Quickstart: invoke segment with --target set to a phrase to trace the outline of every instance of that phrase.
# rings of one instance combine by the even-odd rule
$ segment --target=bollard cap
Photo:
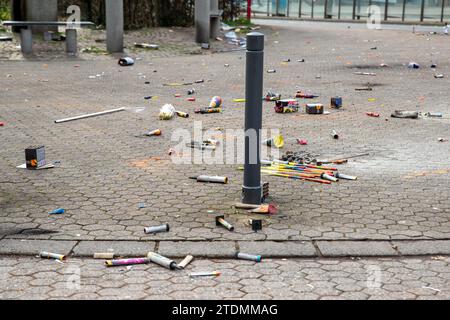
[[[247,50],[250,51],[263,51],[264,47],[264,34],[257,32],[252,32],[247,34]]]

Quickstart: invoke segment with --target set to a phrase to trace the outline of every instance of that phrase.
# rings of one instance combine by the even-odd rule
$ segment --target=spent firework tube
[[[336,178],[347,180],[357,180],[357,177],[355,176],[345,175],[347,174],[336,173]]]
[[[66,256],[61,254],[51,253],[43,251],[41,252],[40,252],[39,256],[42,258],[52,259],[61,260],[61,261],[66,259]]]
[[[130,66],[134,65],[135,61],[130,57],[126,57],[119,59],[118,64],[122,66]]]
[[[169,225],[170,224],[165,224],[158,226],[148,227],[144,228],[144,232],[147,234],[157,233],[164,232],[168,232],[170,228]]]
[[[224,216],[217,216],[216,219],[216,226],[220,226],[220,225],[224,227],[230,231],[234,231],[234,226],[232,225],[224,219]]]
[[[193,177],[191,178],[197,180],[197,182],[205,182],[218,183],[227,184],[228,182],[228,178],[226,177],[217,176],[213,176],[199,175],[201,176]]]
[[[321,175],[321,177],[322,179],[331,181],[336,182],[338,181],[338,178],[335,177],[324,173],[324,174]]]
[[[195,112],[196,113],[204,114],[215,113],[221,113],[221,108],[204,108],[200,109],[196,109]]]
[[[212,108],[220,108],[222,104],[223,101],[221,97],[217,96],[214,96],[211,101],[209,107]]]
[[[178,111],[176,111],[176,113],[179,117],[188,118],[189,118],[189,114],[184,112]]]
[[[194,257],[191,255],[189,255],[184,258],[186,259],[184,259],[178,264],[178,268],[185,269],[187,265],[193,261]]]
[[[262,255],[256,255],[248,254],[239,252],[236,254],[236,258],[244,260],[248,260],[257,262],[261,262],[262,257],[260,256]]]
[[[187,94],[190,95],[192,95],[196,92],[195,89],[190,89],[192,90],[188,90]]]
[[[111,260],[106,260],[105,262],[106,266],[110,267],[113,266],[124,266],[140,264],[147,264],[149,263],[149,259],[147,258],[133,258],[129,259],[125,259]]]
[[[156,129],[156,130],[151,131],[145,134],[145,136],[159,136],[163,133],[162,132],[160,129]]]
[[[332,130],[331,135],[334,139],[339,139],[339,137],[338,133],[334,130]]]
[[[147,258],[152,262],[171,270],[174,270],[178,268],[176,262],[170,259],[160,255],[154,252],[150,252],[147,254]]]

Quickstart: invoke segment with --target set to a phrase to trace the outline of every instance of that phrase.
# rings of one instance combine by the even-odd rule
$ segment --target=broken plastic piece
[[[50,214],[63,214],[65,213],[65,209],[61,208],[59,208],[54,210],[50,212],[48,213]]]

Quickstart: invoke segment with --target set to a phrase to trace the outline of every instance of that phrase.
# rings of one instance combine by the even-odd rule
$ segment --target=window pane
[[[431,20],[436,21],[440,21],[441,17],[442,4],[442,0],[425,0],[424,15],[424,20],[428,20],[429,21]]]
[[[260,13],[267,14],[268,6],[267,8],[268,3],[270,7],[270,1],[272,0],[253,0],[252,3],[252,12],[256,13]],[[244,0],[240,2],[246,2]]]
[[[300,0],[290,0],[289,3],[289,17],[299,17],[299,4]]]
[[[314,4],[314,13],[313,17],[323,19],[324,17],[325,0],[313,0]]]
[[[341,0],[341,18],[344,19],[350,19],[352,18],[353,10],[353,0]]]
[[[421,1],[422,0],[408,0],[406,1],[405,14],[405,21],[420,21]]]

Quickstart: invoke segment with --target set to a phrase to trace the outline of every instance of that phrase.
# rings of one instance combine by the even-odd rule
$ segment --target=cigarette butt
[[[93,258],[96,259],[113,259],[114,257],[114,253],[112,252],[108,253],[94,253]]]

